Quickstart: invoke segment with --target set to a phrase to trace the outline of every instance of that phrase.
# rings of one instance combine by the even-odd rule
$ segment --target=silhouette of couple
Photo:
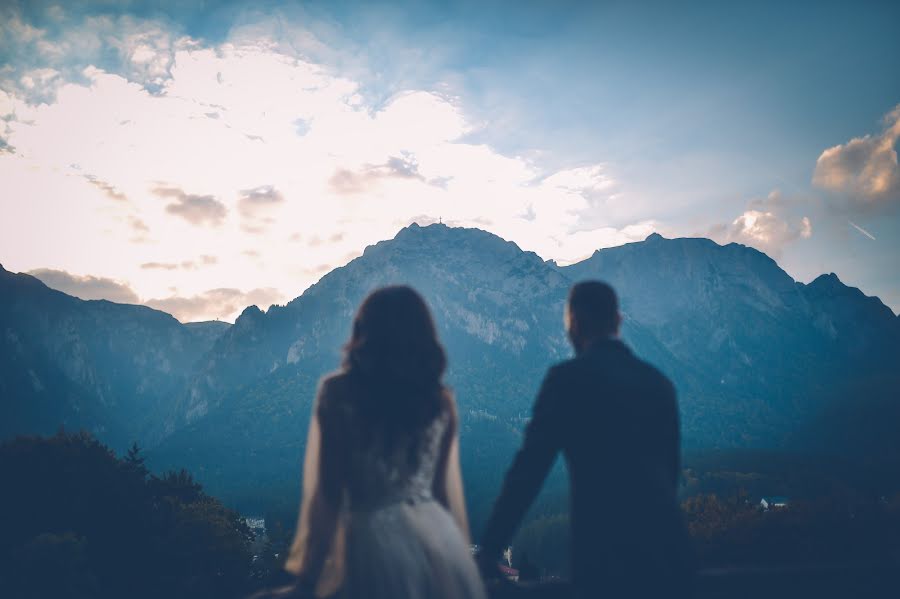
[[[358,309],[341,371],[322,379],[311,419],[303,473],[303,496],[297,532],[286,565],[296,582],[266,596],[293,597],[332,596],[352,598],[485,599],[484,579],[499,578],[498,561],[560,451],[565,456],[571,483],[572,597],[683,597],[690,587],[689,547],[675,496],[679,471],[679,428],[675,389],[665,376],[635,356],[618,337],[621,319],[614,290],[603,282],[591,281],[574,285],[567,301],[565,323],[576,357],[550,368],[543,382],[520,448],[508,473],[484,533],[480,554],[472,556],[459,462],[458,419],[452,393],[441,383],[447,362],[427,306],[419,294],[405,286],[386,287],[373,292]]]

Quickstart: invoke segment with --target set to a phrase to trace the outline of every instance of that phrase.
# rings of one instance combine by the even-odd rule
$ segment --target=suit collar
[[[583,355],[600,354],[610,352],[618,352],[631,354],[631,352],[627,345],[619,338],[608,337],[594,341],[588,349],[583,352]]]

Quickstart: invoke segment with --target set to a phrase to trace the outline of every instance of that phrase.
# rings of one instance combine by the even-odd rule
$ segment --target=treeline
[[[20,437],[0,445],[0,580],[4,599],[56,598],[91,599],[121,598],[224,599],[242,597],[261,587],[278,583],[297,511],[293,502],[266,511],[267,538],[256,539],[239,514],[209,495],[184,469],[157,476],[149,472],[136,445],[121,459],[90,435],[60,433],[52,437]],[[900,493],[887,476],[878,485],[870,472],[853,481],[831,469],[767,456],[761,461],[744,456],[691,461],[685,475],[683,510],[702,568],[900,562]],[[564,493],[550,493],[539,502],[514,541],[513,564],[532,578],[569,576],[569,524]],[[789,496],[788,508],[765,511],[759,507],[759,492]]]
[[[203,492],[201,486],[184,470],[153,476],[145,466],[140,450],[135,446],[121,459],[90,435],[60,433],[50,438],[20,437],[0,445],[0,581],[5,599],[64,597],[72,599],[171,598],[197,599],[241,597],[258,585],[258,579],[267,576],[266,565],[252,555],[253,534],[238,514]]]
[[[791,453],[765,450],[694,451],[686,453],[681,498],[683,512],[701,568],[787,567],[804,566],[900,564],[900,468],[896,459],[884,456],[856,458]],[[567,577],[569,526],[566,497],[560,493],[529,518],[513,542],[513,563],[535,563],[544,577]],[[784,509],[762,510],[761,497],[786,496],[789,505]],[[627,496],[627,489],[610,490]]]
[[[846,564],[867,565],[896,563],[900,558],[900,494],[891,498],[835,497],[792,501],[787,507],[765,510],[748,497],[737,496],[725,498],[714,495],[699,495],[685,501],[683,507],[696,552],[703,567],[755,566],[772,567]]]
[[[727,567],[784,567],[830,565],[859,565],[900,564],[900,494],[889,498],[839,497],[792,501],[787,507],[765,511],[747,495],[721,497],[712,493],[690,497],[682,505],[700,567],[704,569]],[[565,513],[539,517],[523,526],[513,543],[513,566],[527,563],[536,565],[542,577],[569,577],[569,519]]]

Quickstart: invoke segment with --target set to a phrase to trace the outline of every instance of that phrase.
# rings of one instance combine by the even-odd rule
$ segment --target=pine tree
[[[141,449],[135,440],[128,451],[124,460],[128,468],[129,468],[144,478],[149,474],[149,471],[145,465],[145,457],[141,453]]]

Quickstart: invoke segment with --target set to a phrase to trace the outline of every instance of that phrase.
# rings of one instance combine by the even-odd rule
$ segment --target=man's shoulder
[[[576,356],[570,358],[555,362],[548,369],[548,374],[553,373],[557,374],[566,372],[574,367],[580,359]]]
[[[582,357],[576,356],[554,363],[548,368],[546,376],[547,380],[564,380],[569,378],[584,369],[584,361]]]
[[[640,357],[627,345],[623,342],[618,342],[614,353],[590,354],[583,355],[567,361],[573,363],[566,368],[572,371],[585,372],[593,376],[599,373],[604,373],[602,376],[611,380],[629,379],[641,382],[644,389],[648,386],[661,395],[675,395],[675,387],[669,378],[656,366]]]
[[[638,364],[642,372],[641,378],[647,381],[660,395],[675,396],[675,387],[671,380],[658,368],[654,365],[642,359],[635,357],[635,360]]]
[[[598,356],[593,353],[584,353],[556,363],[549,367],[546,376],[546,380],[557,385],[563,385],[567,382],[590,380],[601,383],[611,375],[605,372],[605,368],[615,368],[617,375],[625,374],[626,378],[632,378],[650,385],[654,390],[663,395],[675,395],[675,386],[668,377],[654,365],[637,356],[630,350],[619,353],[619,359],[608,361],[601,357],[598,365]],[[613,375],[612,379],[618,378]]]
[[[574,377],[587,376],[594,378],[608,365],[607,356],[593,352],[584,352],[551,365],[547,372],[547,379],[569,379]],[[628,352],[625,358],[636,366],[644,363]]]

